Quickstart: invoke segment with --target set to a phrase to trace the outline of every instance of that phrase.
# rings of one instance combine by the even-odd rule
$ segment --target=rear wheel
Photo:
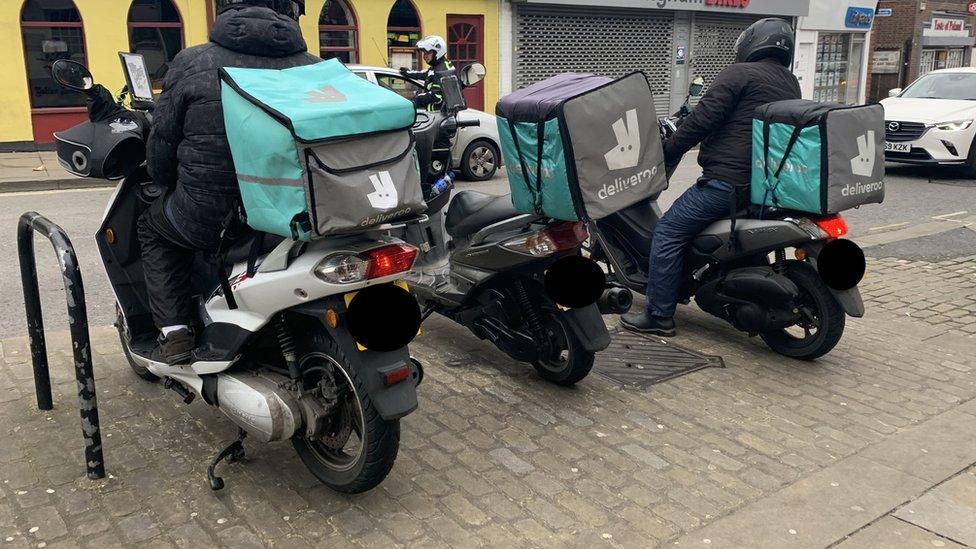
[[[533,362],[533,366],[542,378],[553,383],[566,386],[571,386],[585,378],[592,369],[595,356],[593,352],[584,350],[581,343],[561,313],[557,311],[548,314],[542,319],[544,332],[546,339],[544,346],[544,358]]]
[[[796,302],[802,318],[798,324],[786,329],[763,333],[761,337],[770,348],[779,354],[801,360],[813,360],[826,354],[835,347],[842,337],[845,326],[846,315],[829,289],[812,266],[801,261],[787,261],[786,266],[786,276],[798,286],[800,294]]]
[[[483,181],[491,179],[497,171],[500,159],[500,155],[497,147],[492,143],[486,140],[477,140],[469,144],[465,150],[461,160],[461,165],[462,173],[465,179],[471,181]]]
[[[386,421],[379,414],[366,391],[363,383],[333,340],[327,334],[319,332],[313,335],[306,351],[300,358],[304,389],[329,406],[329,412],[315,438],[306,438],[304,428],[292,438],[293,445],[304,464],[320,481],[336,491],[347,493],[361,493],[376,487],[385,479],[394,464],[398,451],[400,431],[398,420]]]

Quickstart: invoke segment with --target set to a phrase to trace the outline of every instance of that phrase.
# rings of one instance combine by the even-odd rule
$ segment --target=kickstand
[[[231,463],[241,461],[245,455],[245,451],[243,446],[243,442],[247,435],[245,430],[239,428],[238,438],[222,450],[214,459],[208,469],[207,474],[211,489],[215,491],[223,489],[225,485],[223,479],[215,474],[215,467],[222,461],[226,460]]]

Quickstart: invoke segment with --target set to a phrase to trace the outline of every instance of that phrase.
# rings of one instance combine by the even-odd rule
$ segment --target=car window
[[[421,86],[414,82],[397,75],[383,74],[376,73],[375,77],[378,84],[394,91],[400,95],[408,99],[413,99],[415,93],[423,89]]]
[[[355,74],[360,77],[366,80],[369,80],[368,74],[366,72],[362,72],[358,71],[353,74]]]
[[[911,85],[901,96],[907,98],[928,98],[958,100],[971,100],[976,101],[976,73],[933,73],[924,76]]]

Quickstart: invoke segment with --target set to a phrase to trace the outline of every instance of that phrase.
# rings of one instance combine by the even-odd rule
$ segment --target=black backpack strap
[[[542,215],[542,170],[544,150],[545,126],[545,122],[539,121],[537,124],[537,156],[536,185],[537,197],[535,209],[537,214]]]
[[[519,139],[515,124],[510,118],[508,123],[512,136],[522,173],[526,186],[531,194],[533,195],[533,204],[540,202],[534,191],[528,173],[527,167],[524,156],[521,150]]]
[[[728,246],[729,249],[734,252],[738,250],[738,242],[736,228],[737,222],[738,200],[738,191],[734,185],[730,193],[729,206],[730,230],[730,236]]]
[[[763,147],[764,145],[763,158],[764,181],[768,181],[769,177],[769,166],[770,126],[768,121],[763,121]]]
[[[253,234],[249,252],[246,275],[249,279],[255,275],[257,267],[257,260],[263,247],[266,233],[262,232],[256,232]]]
[[[803,127],[797,126],[792,133],[790,140],[785,151],[779,167],[774,175],[777,180],[785,166],[789,157],[801,134]]]
[[[231,210],[225,218],[222,224],[222,229],[217,250],[215,256],[216,268],[219,280],[221,291],[227,303],[228,309],[233,310],[238,308],[233,292],[228,279],[230,275],[227,264],[227,250],[231,244],[237,238],[242,223],[241,216],[241,206],[239,202]]]

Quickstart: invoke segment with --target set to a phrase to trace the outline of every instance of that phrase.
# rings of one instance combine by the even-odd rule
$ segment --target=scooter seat
[[[448,234],[455,238],[461,238],[469,236],[482,229],[494,223],[520,215],[515,209],[512,204],[510,195],[495,196],[473,191],[461,191],[455,195],[448,208],[445,221],[445,227]]]

